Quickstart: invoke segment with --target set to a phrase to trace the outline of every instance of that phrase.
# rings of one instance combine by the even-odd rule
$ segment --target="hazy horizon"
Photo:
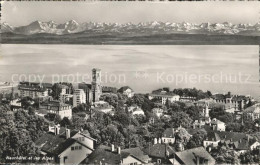
[[[74,20],[80,23],[85,22],[127,23],[130,22],[134,23],[155,21],[170,22],[180,23],[178,22],[204,23],[208,22],[217,23],[230,22],[235,24],[242,23],[249,23],[254,24],[260,21],[258,17],[260,9],[259,3],[255,1],[249,2],[245,2],[241,1],[237,2],[227,2],[229,1],[221,2],[222,1],[198,2],[195,3],[189,2],[116,2],[93,1],[91,2],[86,1],[84,2],[62,2],[32,1],[28,2],[24,1],[13,1],[3,2],[2,0],[2,11],[1,22],[6,22],[14,26],[23,26],[37,20],[42,21],[48,21],[52,20],[58,23],[63,23],[69,20]]]
[[[131,86],[136,92],[147,93],[155,89],[163,87],[178,88],[194,88],[211,91],[214,93],[226,93],[230,91],[237,94],[251,95],[255,97],[259,97],[259,66],[258,62],[259,54],[258,46],[169,46],[149,46],[139,45],[137,46],[101,45],[17,45],[2,44],[1,48],[0,65],[0,81],[12,81],[12,75],[17,75],[14,81],[18,80],[18,76],[25,74],[26,78],[30,75],[44,76],[44,82],[52,81],[55,74],[60,79],[62,74],[68,77],[68,75],[74,76],[74,80],[77,74],[81,76],[84,75],[90,76],[84,82],[91,83],[91,72],[92,68],[100,68],[102,72],[102,77],[103,85],[108,86],[113,86],[118,88],[126,85]],[[211,79],[210,83],[206,81],[205,75],[209,75]],[[233,81],[230,80],[226,81],[225,75],[230,76]],[[191,79],[192,75],[197,78],[196,82]],[[240,83],[238,75],[242,74]],[[113,75],[117,81],[110,79]],[[80,79],[75,82],[83,82]],[[181,76],[183,80],[179,81]],[[200,80],[197,79],[201,76]]]

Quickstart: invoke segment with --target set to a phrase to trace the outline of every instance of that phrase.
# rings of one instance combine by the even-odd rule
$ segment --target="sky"
[[[1,46],[0,67],[0,82],[7,81],[13,81],[24,80],[28,80],[30,75],[40,76],[35,80],[38,82],[44,79],[44,82],[67,81],[74,83],[83,82],[91,83],[91,70],[94,68],[100,68],[102,72],[102,85],[118,87],[128,85],[138,92],[146,93],[158,88],[165,87],[176,88],[195,87],[204,91],[209,90],[215,93],[226,93],[230,91],[237,94],[251,95],[255,97],[259,97],[259,50],[258,46],[181,46],[167,45],[169,46],[154,45],[150,46],[138,45],[134,46],[128,45],[33,45],[19,45],[5,44]]]
[[[152,21],[173,22],[187,22],[196,23],[209,22],[217,23],[230,22],[235,24],[240,23],[249,23],[254,24],[259,21],[259,15],[260,7],[259,2],[255,1],[238,1],[234,2],[226,1],[193,2],[117,2],[69,2],[25,1],[13,1],[3,2],[2,0],[2,16],[1,21],[6,22],[13,26],[18,26],[27,25],[35,20],[44,21],[48,21],[52,20],[58,23],[63,23],[70,20],[74,20],[80,23],[89,21],[96,22],[126,23],[129,22],[135,23]]]

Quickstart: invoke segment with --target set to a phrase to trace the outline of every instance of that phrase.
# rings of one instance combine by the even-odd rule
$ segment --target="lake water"
[[[195,87],[199,89],[220,93],[226,93],[230,91],[235,94],[248,94],[259,98],[259,46],[253,46],[174,46],[148,45],[150,46],[138,45],[131,46],[121,45],[53,45],[23,45],[1,44],[0,60],[0,81],[9,81],[28,80],[30,75],[30,80],[49,82],[62,81],[68,81],[75,83],[84,81],[91,82],[91,72],[92,68],[101,68],[102,85],[120,87],[126,85],[130,86],[137,92],[150,92],[156,88],[165,87],[175,88],[190,87]]]

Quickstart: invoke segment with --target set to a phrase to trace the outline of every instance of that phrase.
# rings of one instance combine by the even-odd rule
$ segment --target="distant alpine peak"
[[[132,33],[130,34],[139,33],[182,33],[216,34],[228,34],[255,35],[259,35],[260,27],[260,22],[253,25],[248,23],[233,24],[230,22],[216,23],[212,23],[208,22],[197,24],[185,21],[180,23],[172,22],[153,21],[145,22],[134,23],[130,22],[126,23],[122,23],[114,22],[115,23],[107,22],[102,23],[98,22],[90,22],[79,23],[74,20],[70,20],[64,23],[59,24],[52,20],[46,22],[37,20],[25,26],[15,27],[10,26],[9,24],[5,22],[1,23],[1,32],[9,32],[29,35],[37,33],[48,33],[60,35],[65,34],[82,32],[90,30],[95,33]]]
[[[70,20],[67,22],[65,23],[72,24],[79,24],[74,20]]]

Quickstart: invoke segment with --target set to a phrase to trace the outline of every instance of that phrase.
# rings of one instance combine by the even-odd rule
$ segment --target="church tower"
[[[100,95],[102,94],[101,79],[101,70],[96,68],[92,69],[92,96],[93,102],[99,101]]]
[[[205,109],[205,117],[208,118],[209,116],[209,104],[210,103],[206,102]]]

